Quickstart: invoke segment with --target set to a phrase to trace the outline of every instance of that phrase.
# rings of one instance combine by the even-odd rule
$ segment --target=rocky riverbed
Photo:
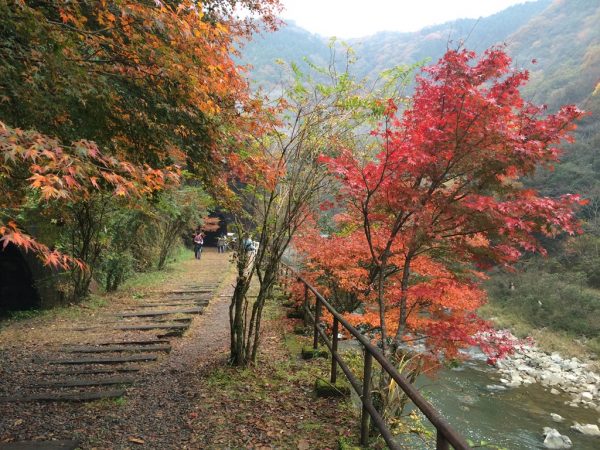
[[[529,345],[521,348],[511,356],[496,362],[496,367],[501,377],[499,385],[487,385],[489,390],[501,390],[536,384],[538,383],[551,394],[560,397],[565,396],[569,399],[563,401],[565,407],[590,409],[600,413],[600,375],[593,370],[590,363],[582,361],[577,358],[564,358],[558,353],[546,353],[535,346]],[[567,449],[573,446],[571,439],[566,435],[562,435],[554,427],[544,427],[543,433],[544,439],[543,444],[545,448],[554,449]],[[598,446],[600,449],[600,430],[597,424],[591,423],[581,424],[573,421],[569,431],[599,438]],[[562,411],[550,412],[550,417],[555,424],[569,421],[560,414],[566,414]]]
[[[533,346],[526,346],[521,349],[511,356],[497,362],[496,366],[502,377],[499,381],[506,387],[515,387],[528,384],[539,383],[548,389],[553,394],[567,393],[572,399],[564,402],[570,406],[594,409],[600,412],[600,375],[591,370],[591,365],[576,358],[564,358],[557,353],[548,354]]]
[[[600,396],[599,392],[600,378],[592,362],[574,358],[566,358],[556,353],[547,353],[532,345],[521,346],[512,356],[501,360],[494,366],[486,364],[487,356],[475,348],[468,349],[466,356],[468,360],[457,367],[442,370],[432,379],[422,378],[418,383],[420,388],[459,432],[476,443],[485,441],[501,448],[514,449],[571,448],[577,450],[600,450],[600,436],[596,435],[600,417]],[[422,448],[415,444],[414,448]]]

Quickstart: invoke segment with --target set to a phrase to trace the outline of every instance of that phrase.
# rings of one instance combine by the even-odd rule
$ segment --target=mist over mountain
[[[375,77],[382,71],[395,65],[412,64],[416,62],[439,58],[447,48],[454,48],[461,44],[478,52],[496,44],[510,43],[510,36],[528,23],[550,6],[552,0],[540,0],[513,6],[489,17],[477,19],[461,19],[425,28],[417,32],[381,32],[368,37],[345,40],[356,52],[357,61],[353,69],[357,77],[370,76]],[[295,62],[302,66],[304,57],[319,65],[327,64],[330,59],[329,38],[311,33],[291,22],[278,31],[258,36],[243,49],[243,62],[252,66],[250,77],[254,84],[266,87],[281,80],[281,70],[275,61]]]

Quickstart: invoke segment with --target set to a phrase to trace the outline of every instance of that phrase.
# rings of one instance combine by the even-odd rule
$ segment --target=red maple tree
[[[333,284],[340,291],[352,293],[367,304],[365,315],[349,315],[355,323],[365,323],[377,328],[384,352],[389,352],[389,337],[393,336],[391,348],[398,349],[410,342],[423,341],[432,353],[454,358],[461,347],[482,341],[486,324],[474,314],[486,298],[479,284],[485,268],[498,264],[512,264],[525,252],[544,252],[538,237],[580,231],[573,209],[581,202],[579,196],[568,195],[558,198],[541,197],[535,190],[525,188],[519,179],[530,175],[540,166],[550,166],[559,160],[559,143],[572,139],[568,133],[575,128],[574,121],[584,114],[574,106],[565,106],[554,114],[545,114],[545,107],[535,106],[523,100],[519,89],[528,79],[528,72],[510,69],[511,60],[502,49],[490,49],[477,59],[475,53],[466,50],[448,51],[438,63],[424,69],[418,78],[411,103],[402,112],[390,99],[382,125],[372,134],[378,143],[378,153],[374,154],[356,149],[340,149],[338,156],[321,158],[342,185],[336,206],[345,212],[337,217],[338,235],[327,238],[306,235],[295,244],[306,255],[308,276],[331,293]],[[494,350],[500,354],[508,349],[503,338]]]

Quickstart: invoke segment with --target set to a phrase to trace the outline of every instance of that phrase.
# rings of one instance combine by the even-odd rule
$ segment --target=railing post
[[[449,443],[445,438],[443,434],[438,430],[437,431],[436,446],[436,450],[449,450]]]
[[[315,317],[314,324],[314,330],[313,349],[317,350],[318,348],[319,332],[319,324],[321,313],[321,302],[318,296],[316,296],[315,312],[314,319]]]
[[[337,378],[337,361],[334,355],[337,353],[338,345],[338,334],[339,324],[338,319],[334,317],[332,331],[332,354],[331,371],[331,375],[330,380],[331,384],[335,385]]]
[[[371,391],[372,361],[372,355],[365,347],[364,362],[364,371],[362,395],[361,432],[361,436],[360,440],[361,446],[367,446],[369,438],[369,421],[370,417],[365,404],[370,404],[372,400]]]

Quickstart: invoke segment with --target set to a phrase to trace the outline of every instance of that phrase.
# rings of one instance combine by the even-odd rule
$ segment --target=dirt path
[[[229,335],[228,328],[228,295],[231,291],[231,275],[229,257],[208,249],[200,261],[186,260],[159,286],[149,289],[140,289],[112,299],[105,307],[69,318],[62,315],[29,319],[10,324],[0,330],[0,397],[25,397],[47,392],[49,388],[33,388],[32,384],[64,379],[65,375],[56,375],[57,371],[69,371],[72,380],[74,370],[112,370],[116,366],[105,364],[78,364],[67,367],[47,363],[57,359],[63,361],[66,357],[64,346],[69,344],[86,345],[95,350],[108,342],[143,342],[157,339],[171,347],[170,353],[159,353],[155,361],[121,364],[119,369],[133,369],[133,385],[126,388],[125,395],[116,398],[89,402],[36,402],[30,401],[0,402],[0,443],[25,440],[80,439],[84,449],[115,449],[138,448],[169,449],[198,448],[189,446],[191,431],[190,420],[196,417],[193,406],[201,394],[199,389],[204,368],[222,364],[226,361]],[[204,304],[210,300],[202,315],[177,313],[154,317],[151,322],[145,317],[121,317],[121,315],[150,311],[166,313]],[[149,325],[153,326],[178,327],[172,329],[126,330],[113,327]],[[168,336],[169,332],[177,331],[181,323],[188,327],[182,337]],[[148,351],[119,352],[117,357],[147,355]],[[95,353],[81,355],[68,353],[71,358],[99,358]],[[106,380],[106,375],[88,374],[85,380]],[[90,392],[106,392],[106,387],[96,387]],[[68,392],[82,392],[85,388],[69,388]],[[185,299],[200,295],[190,304]],[[159,348],[159,344],[152,343],[153,348]]]

